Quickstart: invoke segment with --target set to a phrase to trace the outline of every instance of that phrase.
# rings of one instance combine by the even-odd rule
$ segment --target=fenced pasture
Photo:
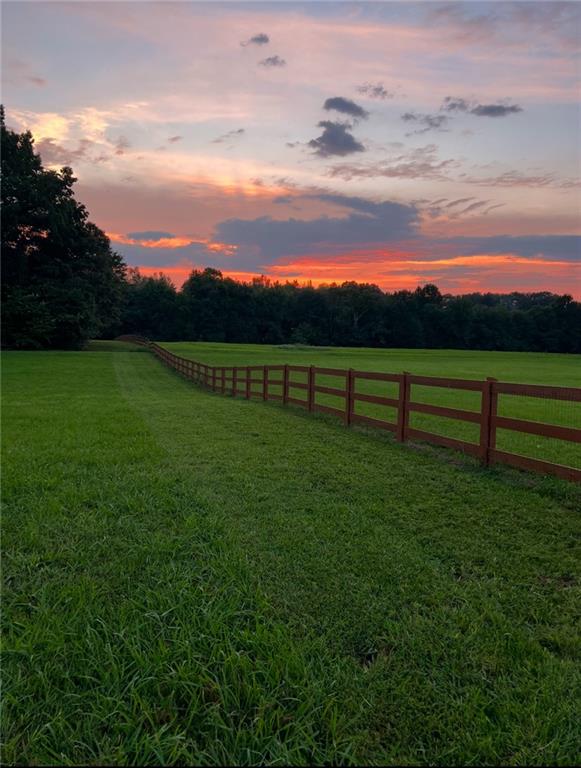
[[[211,365],[173,352],[164,345],[153,344],[138,337],[122,337],[146,345],[166,364],[193,381],[221,394],[275,401],[338,417],[348,426],[357,424],[389,431],[401,442],[420,440],[458,450],[477,458],[485,465],[498,463],[581,482],[581,387],[500,381],[490,375],[485,380],[339,368],[322,366],[282,363],[258,365]]]
[[[344,429],[339,419],[300,418],[292,409],[215,395],[170,372],[146,349],[124,343],[92,343],[88,352],[8,352],[3,357],[3,655],[2,764],[27,765],[573,765],[581,751],[578,723],[579,661],[578,613],[581,486],[537,475],[486,472],[464,462],[442,461],[441,450],[414,451],[381,433]]]

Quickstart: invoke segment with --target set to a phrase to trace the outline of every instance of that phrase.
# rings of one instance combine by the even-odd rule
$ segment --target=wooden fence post
[[[310,413],[314,410],[315,390],[314,392],[315,372],[315,367],[311,365],[308,372],[308,409]]]
[[[236,398],[237,392],[237,368],[235,365],[232,370],[233,371],[232,376],[232,396]]]
[[[285,363],[283,373],[283,405],[287,405],[288,400],[289,388],[289,375],[288,364]]]
[[[265,364],[265,366],[263,366],[263,399],[265,402],[268,398],[268,368]]]
[[[397,440],[401,442],[405,442],[407,435],[407,430],[409,419],[409,411],[408,406],[410,393],[409,372],[403,372],[400,379],[399,386],[397,433]]]
[[[345,415],[345,422],[346,426],[350,426],[351,424],[354,407],[354,369],[349,369],[347,373],[346,382],[346,392]]]
[[[250,399],[251,395],[251,373],[250,366],[246,366],[246,399]]]
[[[498,396],[494,389],[494,383],[498,380],[488,376],[486,380],[483,384],[481,404],[481,419],[480,440],[481,462],[487,467],[490,463],[490,450],[495,448],[496,444],[496,434],[495,419],[497,411],[497,404]]]

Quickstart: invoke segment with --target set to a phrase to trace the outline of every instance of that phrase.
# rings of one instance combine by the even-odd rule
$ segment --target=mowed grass
[[[167,348],[178,355],[210,364],[229,366],[273,364],[315,365],[320,367],[398,373],[405,371],[420,375],[480,380],[491,377],[508,382],[581,387],[581,355],[492,352],[455,350],[430,350],[335,348],[199,343],[165,343]],[[498,405],[500,415],[566,426],[581,428],[581,403],[522,396],[500,395]],[[569,442],[499,428],[497,432],[497,445],[499,449],[581,469],[581,445]],[[413,385],[411,394],[413,401],[480,412],[481,396],[477,392]],[[409,426],[478,444],[480,425],[412,411]],[[358,393],[398,398],[398,384],[358,379],[356,385]],[[397,420],[396,409],[358,401],[356,413],[393,422]],[[317,375],[317,384],[345,390],[345,377]],[[318,393],[316,402],[343,410],[345,406],[344,398]],[[293,372],[290,379],[306,384],[306,373]],[[305,390],[291,390],[291,396],[305,400]],[[270,389],[275,394],[281,394],[281,388],[275,386]],[[280,374],[272,372],[271,379],[280,379]]]
[[[112,344],[107,351],[79,353],[8,353],[4,355],[3,598],[3,764],[76,764],[576,764],[581,753],[578,609],[581,492],[577,486],[442,461],[441,456],[396,445],[385,435],[346,430],[338,424],[258,402],[235,400],[203,391],[168,371],[149,352]]]

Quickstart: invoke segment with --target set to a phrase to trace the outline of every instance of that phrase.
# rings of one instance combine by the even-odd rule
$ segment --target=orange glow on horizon
[[[256,272],[221,269],[223,275],[242,282],[248,282],[261,277],[277,282],[295,282],[301,285],[319,285],[345,282],[372,283],[387,291],[412,290],[419,284],[434,283],[445,293],[459,294],[473,292],[488,292],[505,293],[513,291],[530,292],[548,290],[562,294],[572,294],[577,299],[581,298],[581,265],[573,262],[548,260],[540,258],[527,258],[510,254],[484,254],[436,259],[431,261],[414,258],[401,258],[401,253],[391,254],[396,257],[393,261],[385,258],[376,261],[358,260],[358,253],[353,253],[350,260],[347,254],[322,262],[311,255],[285,264],[273,264],[262,273]],[[193,269],[203,268],[187,261],[168,266],[150,266],[138,267],[144,276],[162,273],[168,276],[178,288],[182,285]]]

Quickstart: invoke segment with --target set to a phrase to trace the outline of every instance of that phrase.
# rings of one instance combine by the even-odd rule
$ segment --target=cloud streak
[[[420,127],[406,134],[408,136],[419,134],[423,134],[429,131],[444,131],[448,129],[444,127],[448,124],[448,117],[444,115],[419,114],[414,112],[406,112],[400,117],[405,123],[412,123]]]
[[[498,118],[522,112],[523,108],[518,105],[504,103],[474,104],[463,98],[453,97],[446,97],[441,107],[443,111],[455,113],[463,112],[482,117]]]
[[[238,129],[234,129],[212,140],[211,143],[215,144],[219,144],[229,142],[241,138],[245,133],[245,128],[240,128]]]
[[[467,174],[461,174],[459,178],[466,183],[482,186],[486,186],[502,188],[539,188],[572,189],[581,188],[581,180],[573,178],[562,178],[550,173],[546,173],[534,174],[512,170],[493,176],[485,177],[471,176]]]
[[[410,150],[393,158],[370,164],[343,163],[333,166],[326,174],[332,178],[339,178],[347,181],[361,179],[385,178],[400,179],[419,179],[442,180],[448,178],[448,173],[458,165],[457,161],[452,159],[438,160],[436,145],[430,144],[423,147]]]
[[[391,99],[395,97],[395,92],[387,90],[382,82],[372,83],[366,82],[356,87],[357,92],[368,97],[369,99],[382,100]]]

